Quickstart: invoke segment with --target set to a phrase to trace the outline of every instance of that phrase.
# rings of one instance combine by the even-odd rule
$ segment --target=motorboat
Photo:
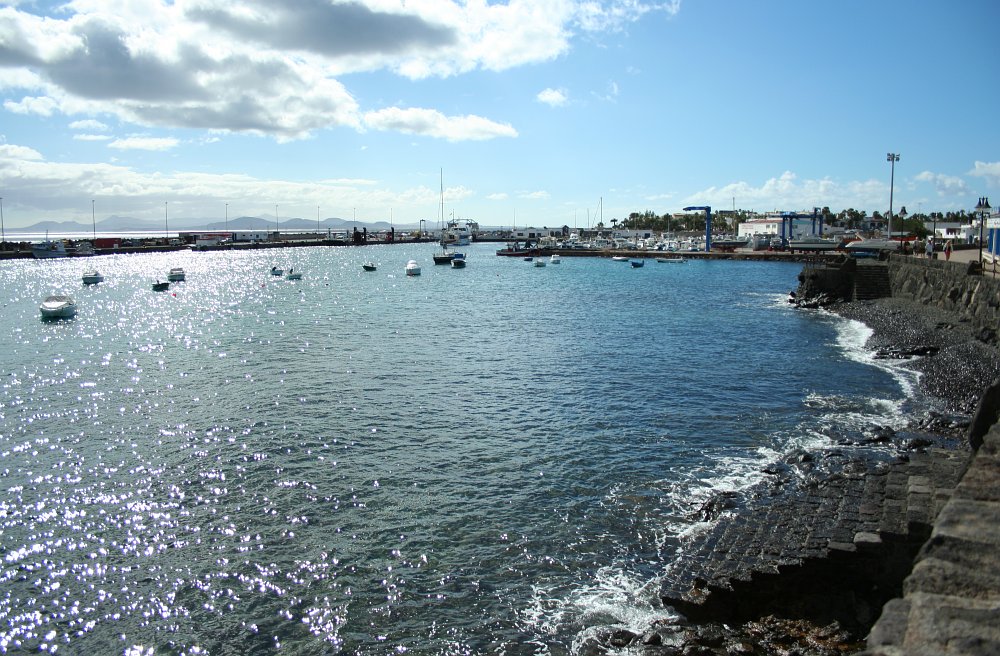
[[[185,280],[186,276],[184,269],[179,267],[175,267],[170,269],[167,276],[167,280],[170,282],[179,282]]]
[[[460,255],[457,253],[449,253],[443,243],[444,249],[441,253],[435,253],[433,256],[433,260],[435,265],[445,265],[450,264],[456,255]]]
[[[557,253],[555,253],[550,256],[549,261],[550,264],[559,264],[561,261],[561,256]]]
[[[629,261],[630,258],[626,256],[612,256],[611,260],[614,261],[625,262]]]
[[[523,258],[523,261],[528,262],[532,262],[534,259],[534,257],[532,256],[527,256]]]
[[[539,258],[534,260],[534,266],[537,267],[545,267],[546,265],[546,260],[542,258]]]
[[[419,264],[414,260],[409,260],[405,267],[405,272],[407,276],[419,276],[421,272]]]
[[[92,269],[83,272],[82,277],[82,282],[87,285],[96,284],[100,283],[104,281],[104,277],[96,270]]]
[[[47,239],[43,242],[32,245],[32,254],[37,259],[61,258],[69,256],[64,243],[60,240],[51,241]]]
[[[451,260],[451,264],[452,268],[464,268],[466,264],[466,260],[464,254],[456,253]]]
[[[900,241],[881,238],[868,238],[848,242],[844,248],[850,252],[866,252],[897,251],[900,247]]]
[[[152,285],[152,291],[157,292],[165,291],[169,289],[170,282],[166,281],[162,281],[156,280]]]
[[[631,259],[630,262],[632,268],[638,268],[643,267],[645,263],[645,259]]]
[[[70,318],[76,315],[77,307],[75,302],[71,297],[64,295],[50,295],[43,301],[39,307],[42,318],[47,319],[55,319]]]
[[[376,271],[377,268],[375,263],[367,262],[362,264],[362,266],[363,270],[369,272]]]
[[[302,272],[294,272],[293,268],[290,268],[285,276],[285,280],[302,280]]]
[[[84,241],[77,244],[75,249],[72,253],[73,256],[78,257],[87,257],[95,255],[95,251],[91,242]]]
[[[686,263],[686,258],[678,256],[676,257],[660,257],[656,258],[656,262],[661,263],[666,263],[681,264]]]
[[[270,271],[271,275],[276,276],[280,276],[284,275],[284,270],[275,266],[276,267],[272,267]]]
[[[805,237],[790,240],[788,244],[788,249],[792,251],[800,251],[819,252],[837,249],[840,245],[840,240],[836,240],[814,236],[805,236]]]

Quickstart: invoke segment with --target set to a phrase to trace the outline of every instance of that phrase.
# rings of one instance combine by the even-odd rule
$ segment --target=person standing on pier
[[[952,244],[951,240],[947,240],[944,247],[945,257],[946,261],[950,260],[950,256],[952,251]]]
[[[928,237],[926,244],[926,256],[929,260],[933,257],[934,243],[934,237]]]

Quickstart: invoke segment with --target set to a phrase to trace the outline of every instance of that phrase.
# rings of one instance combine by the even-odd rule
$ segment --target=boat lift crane
[[[705,211],[706,219],[705,251],[706,252],[710,252],[711,248],[711,206],[689,206],[682,209],[685,211]]]

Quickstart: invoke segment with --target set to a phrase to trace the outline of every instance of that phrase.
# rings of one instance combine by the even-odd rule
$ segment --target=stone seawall
[[[1000,324],[1000,281],[994,278],[980,275],[974,263],[961,263],[901,256],[893,256],[889,261],[888,269],[893,297],[908,299],[924,305],[932,306],[953,314],[961,321],[969,323],[974,335],[978,340],[992,344],[996,343]]]

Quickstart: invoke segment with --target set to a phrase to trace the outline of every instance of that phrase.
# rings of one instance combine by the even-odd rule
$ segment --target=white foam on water
[[[655,621],[674,618],[661,604],[658,594],[658,582],[614,566],[607,566],[598,570],[591,582],[568,589],[541,584],[533,586],[532,599],[520,618],[534,632],[549,636],[570,634],[574,636],[570,653],[579,654],[588,640],[611,629],[624,629],[640,634],[646,632]]]

